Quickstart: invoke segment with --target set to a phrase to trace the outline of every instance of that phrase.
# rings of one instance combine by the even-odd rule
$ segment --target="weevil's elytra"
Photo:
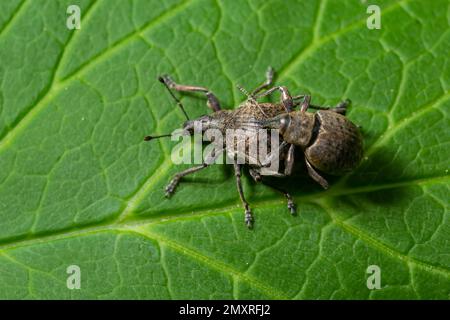
[[[321,110],[314,114],[316,135],[309,143],[305,151],[306,159],[316,168],[325,173],[336,175],[340,175],[348,172],[352,170],[358,165],[362,158],[362,138],[358,128],[344,116],[333,111]]]
[[[310,105],[311,96],[305,95],[291,96],[288,89],[283,86],[277,86],[267,89],[271,85],[273,78],[273,69],[269,68],[266,74],[266,79],[263,83],[250,93],[240,87],[239,88],[249,98],[237,108],[233,110],[222,110],[218,99],[209,89],[202,87],[176,84],[169,76],[162,76],[158,78],[166,87],[171,95],[183,112],[187,120],[183,126],[184,132],[190,135],[194,134],[194,125],[200,123],[203,133],[210,129],[216,129],[223,133],[229,129],[240,129],[251,135],[262,129],[278,129],[281,141],[277,149],[269,144],[265,147],[271,152],[264,160],[256,165],[252,162],[247,148],[242,151],[236,152],[236,141],[229,145],[223,142],[219,146],[215,141],[211,142],[227,153],[233,159],[237,190],[245,211],[244,220],[248,228],[252,227],[253,219],[250,207],[244,196],[241,180],[241,173],[242,165],[238,163],[237,158],[244,159],[254,180],[265,184],[284,194],[287,200],[287,207],[291,213],[295,213],[295,206],[291,195],[286,191],[271,185],[264,180],[263,176],[271,175],[281,177],[291,175],[295,161],[295,148],[302,150],[307,170],[310,176],[324,188],[328,188],[328,182],[319,172],[337,175],[343,174],[355,168],[362,159],[362,137],[357,126],[352,123],[345,115],[349,100],[343,101],[333,108]],[[171,89],[179,91],[194,91],[206,93],[207,105],[214,113],[203,116],[194,120],[190,120],[180,100],[172,93]],[[210,158],[199,165],[177,173],[166,187],[166,196],[170,197],[175,191],[183,177],[206,168],[213,163],[218,154],[213,154]],[[258,103],[258,99],[271,94],[276,91],[281,91],[281,103]],[[283,170],[274,171],[267,169],[275,157],[284,162]],[[170,133],[157,136],[148,136],[143,139],[149,141],[155,138],[170,137]],[[308,108],[319,109],[316,113],[307,112]],[[248,139],[249,135],[245,135],[237,139]],[[293,110],[300,104],[300,111]]]

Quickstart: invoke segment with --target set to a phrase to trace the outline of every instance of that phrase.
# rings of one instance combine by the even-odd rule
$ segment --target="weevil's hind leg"
[[[241,201],[245,209],[245,222],[248,228],[252,228],[253,224],[253,217],[249,205],[244,196],[243,191],[241,177],[241,165],[238,164],[236,160],[234,160],[234,167],[236,180],[237,188]]]
[[[292,197],[288,192],[269,183],[263,179],[261,175],[257,170],[250,168],[249,171],[250,175],[251,175],[255,182],[260,182],[269,187],[281,193],[286,197],[287,201],[287,205],[288,209],[293,216],[296,212],[296,207]]]
[[[331,110],[337,113],[344,115],[346,114],[347,108],[351,103],[352,102],[348,99],[344,100],[339,103],[332,109]]]
[[[183,92],[204,92],[207,98],[207,106],[214,111],[218,111],[221,110],[219,101],[215,95],[208,89],[204,87],[184,85],[178,84],[173,81],[168,75],[163,75],[158,78],[160,82],[164,83],[168,88]]]
[[[286,197],[287,201],[287,207],[291,214],[294,215],[296,214],[296,206],[291,195],[286,191],[283,189],[268,183],[267,181],[262,180],[262,183],[267,186],[281,193]]]
[[[344,100],[339,103],[334,107],[328,107],[312,105],[308,106],[311,108],[319,110],[328,110],[344,115],[346,114],[347,108],[350,104],[352,102],[348,99]]]
[[[166,187],[165,189],[165,193],[166,197],[170,197],[174,193],[177,186],[179,185],[181,178],[185,176],[199,171],[207,167],[208,165],[207,163],[203,163],[203,164],[198,166],[189,168],[174,175],[174,176],[170,182]]]
[[[308,173],[311,178],[321,185],[324,189],[328,189],[329,185],[326,179],[325,179],[316,171],[305,157],[305,161],[307,168]]]
[[[291,112],[293,110],[294,104],[293,98],[291,96],[286,86],[276,86],[262,93],[255,95],[255,98],[261,98],[265,96],[267,96],[278,90],[281,92],[281,101],[283,104],[287,112]]]
[[[273,82],[274,74],[274,70],[273,68],[269,66],[266,72],[266,79],[264,82],[251,92],[250,96],[254,96],[262,90],[265,89],[270,86]]]

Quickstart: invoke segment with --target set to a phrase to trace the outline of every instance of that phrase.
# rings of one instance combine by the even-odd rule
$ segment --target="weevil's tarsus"
[[[287,207],[289,211],[292,215],[295,215],[296,213],[296,206],[291,195],[285,190],[283,189],[268,183],[267,181],[263,180],[262,179],[262,183],[275,190],[281,193],[286,197],[287,203]]]
[[[171,195],[172,196],[180,182],[181,178],[186,176],[187,175],[197,172],[209,166],[207,165],[209,164],[204,163],[198,166],[189,168],[176,174],[172,179],[165,189],[165,194],[168,199]]]
[[[247,227],[251,229],[253,226],[253,218],[251,210],[248,203],[245,198],[244,196],[241,178],[241,165],[237,163],[237,160],[235,159],[233,164],[234,164],[235,175],[237,188],[240,198],[245,210],[245,215],[244,220]]]
[[[332,110],[343,115],[345,115],[347,110],[348,106],[350,106],[351,102],[349,99],[345,99],[347,100],[342,101],[335,106]]]
[[[164,83],[168,88],[173,89],[177,91],[184,92],[202,92],[206,94],[207,100],[207,106],[215,112],[221,110],[220,103],[216,96],[208,89],[204,87],[197,86],[183,85],[175,83],[168,75],[164,75],[159,77],[160,81]],[[179,100],[175,98],[177,101]]]
[[[326,179],[323,178],[313,167],[305,157],[305,161],[307,169],[309,176],[319,184],[325,189],[328,189],[329,185]]]
[[[255,97],[257,93],[258,93],[264,89],[268,88],[271,84],[272,86],[274,75],[274,69],[270,66],[269,66],[266,72],[266,78],[264,82],[252,91],[250,95],[253,97]]]
[[[345,100],[340,102],[335,106],[334,107],[330,106],[319,106],[310,104],[309,107],[310,108],[318,110],[329,110],[340,114],[345,115],[348,107],[350,104],[351,103],[349,99],[347,99]]]
[[[224,149],[219,150],[215,150],[213,149],[211,153],[206,156],[205,160],[201,165],[189,168],[178,173],[174,175],[174,176],[170,182],[166,187],[165,189],[166,195],[166,197],[170,197],[174,193],[176,188],[179,184],[182,178],[190,174],[192,174],[201,170],[209,166],[214,163],[219,156],[223,153]]]

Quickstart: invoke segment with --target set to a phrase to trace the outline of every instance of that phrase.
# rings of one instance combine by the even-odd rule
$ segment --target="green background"
[[[368,2],[353,0],[294,1],[232,0],[151,1],[9,0],[0,3],[0,298],[44,298],[247,299],[259,298],[268,299],[449,299],[450,286],[449,144],[450,64],[449,2],[445,0],[413,1],[369,1],[381,7],[381,30],[369,30],[366,25]],[[312,93],[313,103],[334,104],[346,97],[353,101],[348,117],[363,127],[366,157],[359,169],[349,176],[331,179],[332,187],[325,192],[309,178],[287,179],[299,209],[298,217],[289,216],[284,198],[244,176],[244,188],[257,220],[253,232],[246,229],[232,171],[216,165],[186,180],[171,200],[165,200],[163,190],[173,173],[183,168],[170,162],[170,152],[175,143],[165,140],[146,143],[141,140],[145,134],[163,133],[181,126],[183,116],[155,77],[166,72],[182,83],[208,86],[216,93],[225,108],[232,108],[245,98],[234,87],[238,83],[249,89],[260,83],[269,64],[277,71],[277,83],[287,85],[292,93]],[[189,114],[193,117],[208,112],[202,95],[182,95]],[[82,10],[81,30],[66,29],[66,9],[69,4],[78,4]],[[81,267],[81,290],[69,290],[66,286],[68,265]],[[368,265],[381,267],[381,290],[369,290],[366,285]]]

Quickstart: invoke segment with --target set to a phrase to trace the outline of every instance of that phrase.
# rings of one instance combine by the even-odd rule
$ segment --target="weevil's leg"
[[[202,164],[198,166],[189,168],[174,175],[174,176],[170,182],[166,187],[165,189],[165,193],[166,197],[170,197],[175,191],[176,187],[179,185],[181,178],[185,176],[199,171],[207,167],[209,165],[205,163]]]
[[[267,182],[267,181],[262,180],[262,183],[267,186],[281,193],[286,197],[287,201],[287,207],[291,214],[294,215],[296,212],[296,206],[291,195],[286,191],[283,189],[268,183]]]
[[[294,163],[295,149],[295,145],[293,144],[292,143],[289,147],[289,148],[285,161],[285,166],[284,173],[286,176],[290,176],[292,174]]]
[[[234,166],[236,181],[238,192],[242,203],[245,209],[245,222],[248,228],[252,228],[253,222],[252,212],[251,211],[249,205],[244,196],[243,191],[241,177],[241,165],[238,164],[236,160],[234,160]]]
[[[312,178],[318,183],[325,189],[328,189],[329,184],[328,183],[312,166],[306,158],[305,156],[305,161],[307,168],[308,173],[310,176]]]
[[[250,96],[254,96],[259,92],[264,89],[268,87],[272,84],[274,75],[274,70],[273,68],[269,66],[266,72],[266,79],[264,82],[251,92]]]
[[[261,182],[262,177],[261,176],[260,172],[257,170],[253,168],[251,168],[250,167],[249,172],[251,176],[254,180],[256,182]]]
[[[166,197],[170,197],[175,191],[176,188],[180,182],[181,178],[182,178],[187,175],[197,172],[205,168],[214,163],[217,158],[222,154],[223,150],[223,149],[217,151],[213,149],[213,151],[208,155],[207,156],[202,164],[198,166],[189,168],[174,175],[174,176],[170,182],[166,187],[165,189],[166,193]]]
[[[339,103],[334,107],[330,107],[311,105],[308,107],[319,110],[328,110],[344,115],[346,114],[347,107],[350,105],[350,100],[348,99],[344,100]]]
[[[310,105],[311,96],[309,95],[305,95],[304,98],[303,103],[302,101],[300,111],[305,112],[306,112],[306,111]]]
[[[204,87],[184,85],[178,84],[173,81],[168,75],[163,75],[158,78],[160,82],[164,83],[168,88],[183,92],[204,92],[207,98],[207,103],[208,107],[214,111],[218,111],[221,110],[219,101],[215,95],[208,89]]]
[[[292,97],[292,99],[295,103],[296,106],[298,103],[296,100],[299,100],[304,98],[306,96],[304,95],[299,95]]]
[[[255,95],[255,98],[260,98],[271,94],[278,89],[281,93],[281,101],[283,104],[287,112],[291,112],[292,111],[294,106],[294,102],[286,86],[276,86],[262,93]]]
[[[263,167],[267,167],[271,164],[275,157],[279,157],[279,156],[283,150],[289,146],[289,145],[287,142],[283,141],[282,142],[278,147],[277,149],[271,151],[263,161],[261,161],[261,166]]]
[[[342,101],[336,105],[333,109],[330,109],[333,111],[341,114],[344,115],[346,114],[347,108],[351,103],[352,102],[348,99],[347,99],[343,101]]]

